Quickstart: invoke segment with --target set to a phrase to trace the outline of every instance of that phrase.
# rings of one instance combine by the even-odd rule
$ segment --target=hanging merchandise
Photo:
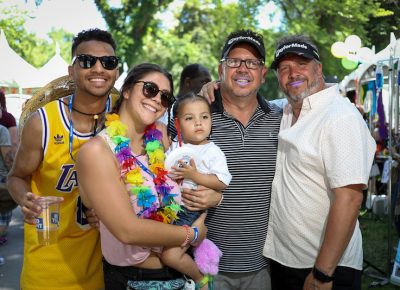
[[[388,131],[386,125],[386,121],[383,102],[382,97],[383,81],[384,83],[382,65],[378,64],[378,65],[375,72],[376,76],[375,85],[376,83],[377,103],[377,111],[379,119],[379,135],[381,140],[384,140],[388,138]]]
[[[371,111],[373,104],[373,94],[372,90],[367,90],[367,91],[364,98],[363,108],[365,113],[369,113]]]
[[[378,64],[375,71],[376,79],[376,87],[378,94],[382,91],[384,79],[383,76],[383,69],[381,64]]]
[[[372,93],[372,104],[370,113],[373,115],[375,115],[377,112],[377,97],[375,84],[376,83],[372,80],[368,82],[368,91],[371,91]]]
[[[364,112],[368,112],[368,122],[370,126],[370,130],[377,142],[377,150],[369,181],[366,202],[366,208],[376,213],[387,215],[387,237],[392,237],[393,223],[396,228],[398,237],[400,234],[400,179],[399,174],[400,170],[396,159],[400,151],[400,67],[400,39],[396,39],[394,33],[390,33],[390,42],[387,47],[373,55],[367,62],[363,63],[354,71],[341,81],[342,91],[349,95],[355,90],[359,97],[359,104],[364,105]],[[381,270],[368,261],[368,256],[364,257],[365,271],[369,266],[383,275],[370,275],[375,281],[371,283],[370,287],[385,285],[389,282],[400,287],[400,240],[397,249],[396,259],[394,264],[392,255],[393,247],[391,238],[387,238],[387,252],[385,269]],[[336,44],[332,49],[337,57],[345,57],[345,47],[341,44]],[[378,163],[383,165],[379,188],[376,183],[380,173]],[[382,200],[376,200],[377,195]],[[360,82],[363,88],[357,85]],[[364,273],[369,276],[366,270]]]

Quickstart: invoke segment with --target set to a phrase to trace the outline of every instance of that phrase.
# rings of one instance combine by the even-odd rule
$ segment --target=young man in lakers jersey
[[[72,63],[67,69],[76,86],[73,94],[48,103],[32,115],[25,124],[22,132],[20,145],[12,168],[8,177],[8,187],[13,197],[21,207],[25,218],[24,245],[24,261],[21,276],[21,288],[25,290],[65,289],[72,290],[78,289],[91,290],[104,288],[99,235],[97,230],[90,227],[82,212],[82,206],[79,196],[75,162],[77,152],[82,145],[99,131],[105,114],[112,107],[110,93],[118,76],[118,59],[115,55],[116,44],[109,33],[98,28],[80,32],[74,39],[72,46]],[[58,240],[55,245],[39,246],[35,226],[35,218],[40,210],[34,201],[41,196],[56,196],[63,200],[60,207],[60,227],[58,231]]]

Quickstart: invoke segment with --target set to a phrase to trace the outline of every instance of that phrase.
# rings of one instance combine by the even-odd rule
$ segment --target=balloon
[[[358,64],[358,62],[354,61],[352,61],[346,58],[342,58],[341,62],[344,68],[350,70],[352,70],[356,68]]]
[[[342,58],[346,55],[347,51],[346,46],[344,42],[336,42],[332,44],[331,48],[331,52],[334,56],[338,58]]]
[[[351,35],[347,37],[345,41],[346,46],[352,51],[357,51],[361,46],[361,39],[356,35]]]
[[[350,61],[354,62],[358,62],[358,53],[357,51],[353,51],[349,50],[345,56],[343,57],[346,58]]]
[[[357,53],[358,57],[358,58],[360,62],[372,62],[373,60],[374,54],[372,50],[370,48],[366,47],[361,47]]]

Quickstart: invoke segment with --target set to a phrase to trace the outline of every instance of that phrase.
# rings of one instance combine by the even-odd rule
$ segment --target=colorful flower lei
[[[121,170],[121,175],[124,179],[124,182],[129,185],[129,193],[136,196],[137,204],[142,210],[137,214],[139,217],[156,220],[165,223],[170,223],[177,219],[177,214],[181,209],[180,205],[175,202],[174,198],[177,194],[171,194],[172,186],[167,185],[166,181],[168,171],[164,170],[164,163],[165,157],[164,148],[161,142],[162,138],[162,133],[156,128],[155,123],[146,127],[144,135],[144,144],[149,166],[147,167],[134,156],[130,147],[130,139],[126,137],[127,133],[127,126],[119,120],[119,115],[115,114],[107,114],[105,124],[106,128],[106,132],[116,146],[114,149],[114,153],[120,164]],[[145,178],[141,171],[145,171],[151,175],[157,192],[157,196],[153,194],[151,187],[143,185]]]

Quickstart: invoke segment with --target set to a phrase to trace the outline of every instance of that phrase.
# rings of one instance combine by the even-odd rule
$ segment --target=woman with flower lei
[[[172,101],[173,84],[171,75],[159,66],[152,64],[142,64],[134,67],[127,76],[121,89],[121,95],[113,114],[106,116],[106,128],[96,137],[86,143],[80,150],[77,161],[77,169],[82,201],[88,207],[93,208],[100,221],[100,234],[104,261],[105,289],[150,289],[182,289],[184,281],[180,273],[163,265],[159,257],[163,246],[186,246],[190,243],[198,244],[205,236],[204,216],[200,217],[192,227],[184,227],[168,225],[176,219],[177,213],[180,209],[180,193],[178,185],[171,180],[164,169],[164,158],[163,133],[167,130],[156,122],[163,114]]]

